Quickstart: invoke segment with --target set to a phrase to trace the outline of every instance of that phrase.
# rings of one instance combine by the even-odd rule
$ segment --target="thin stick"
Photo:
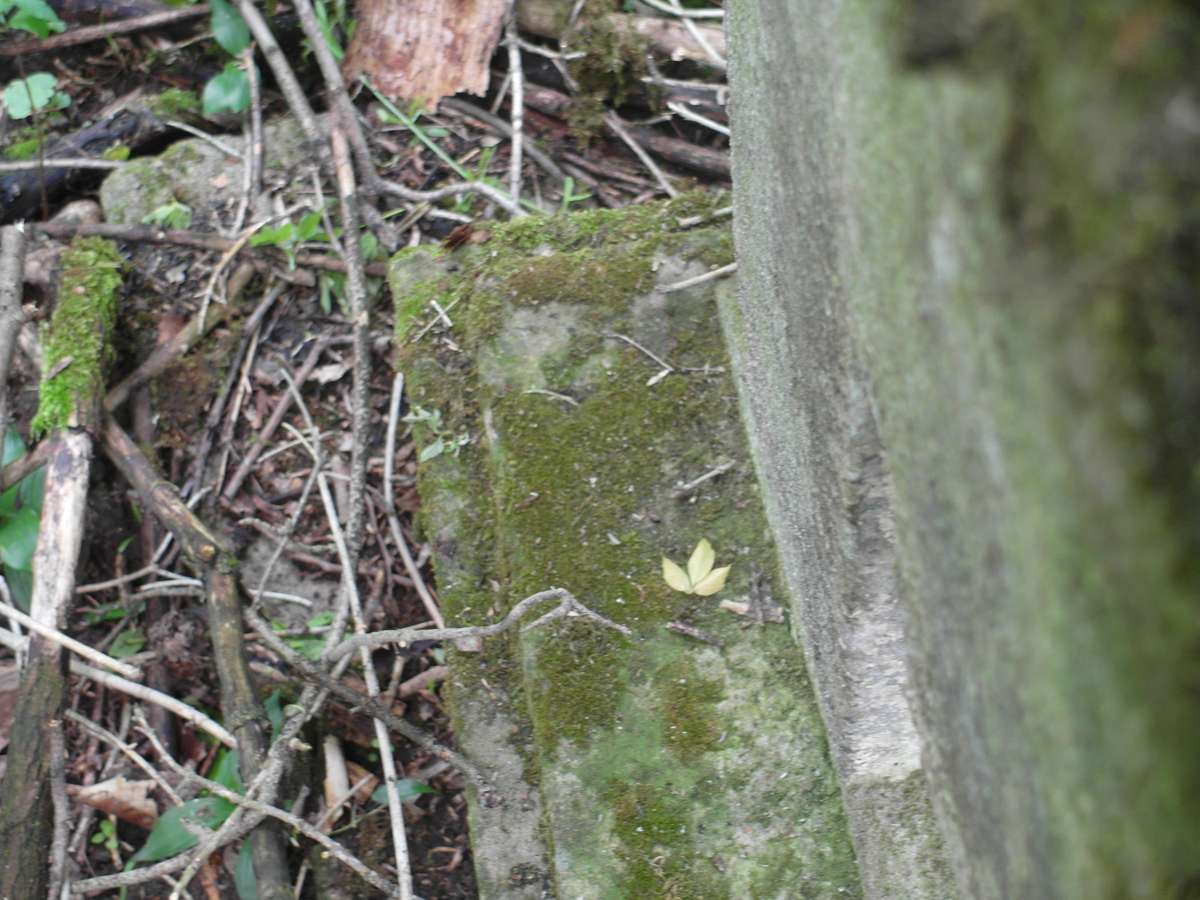
[[[737,270],[737,263],[734,262],[699,275],[657,288],[659,293],[670,293],[679,291],[705,283],[731,274]]]
[[[127,226],[108,223],[80,224],[53,222],[31,223],[37,231],[56,237],[65,238],[76,236],[97,236],[142,243],[171,244],[212,252],[224,253],[234,246],[236,240],[215,234],[183,230],[169,230],[148,226]],[[345,263],[326,254],[301,252],[295,256],[297,265],[340,272],[345,272]],[[382,263],[371,263],[366,268],[367,273],[374,276],[387,276],[387,265]],[[269,247],[254,248],[254,252],[269,251],[271,257],[284,261],[283,251]]]
[[[638,350],[665,369],[671,371],[675,371],[675,367],[661,358],[633,339],[625,335],[614,332],[608,332],[604,336],[621,340]]]
[[[515,8],[511,11],[505,26],[511,93],[510,107],[511,111],[511,135],[509,188],[514,202],[519,203],[522,185],[523,118],[524,112],[524,79]]]
[[[192,7],[172,10],[76,29],[42,39],[30,39],[0,44],[0,57],[22,57],[28,54],[44,52],[89,42],[120,34],[126,34],[184,21],[207,15],[210,11],[206,3]]]
[[[342,641],[330,654],[331,659],[337,660],[357,650],[395,644],[403,647],[414,640],[455,641],[467,638],[479,638],[490,637],[508,630],[536,605],[556,599],[560,605],[522,630],[534,628],[554,619],[565,617],[585,617],[628,636],[632,633],[628,627],[614,622],[584,606],[567,590],[560,588],[550,588],[527,597],[514,606],[503,619],[491,625],[436,629],[407,628],[360,634]]]
[[[397,786],[398,778],[390,735],[384,723],[374,718],[373,723],[385,782],[400,898],[404,900],[412,900],[411,874],[403,818],[403,808]],[[343,541],[338,524],[335,505],[324,475],[319,478],[320,492],[343,567],[343,587],[348,597],[356,631],[359,636],[366,635],[366,624],[353,575],[354,568],[347,547],[348,541]],[[369,697],[376,699],[380,692],[378,677],[371,660],[371,650],[363,645],[360,656]]]
[[[138,669],[106,655],[64,634],[57,629],[34,619],[5,602],[0,604],[0,616],[5,616],[44,638],[53,642],[60,646],[134,681],[142,679],[142,672]]]
[[[688,108],[685,104],[678,102],[668,102],[667,106],[670,110],[683,118],[687,119],[728,137],[731,133],[728,127]]]
[[[236,471],[221,493],[225,499],[232,499],[237,493],[245,479],[254,468],[261,454],[288,411],[292,403],[291,393],[286,393],[277,400],[271,415],[257,437]],[[322,354],[329,344],[328,339],[319,339],[311,349],[295,378],[297,384],[303,384],[312,372]]]
[[[384,463],[385,467],[383,491],[385,511],[391,533],[406,569],[431,619],[441,628],[445,628],[445,622],[437,603],[426,585],[412,556],[401,528],[395,505],[394,484],[395,445],[399,419],[399,412],[404,385],[404,373],[397,372],[393,380],[389,409],[389,414]]]
[[[71,661],[71,671],[79,676],[90,679],[110,689],[161,707],[173,713],[181,719],[190,723],[232,749],[237,749],[237,740],[228,730],[199,710],[179,700],[145,685],[139,684],[94,668],[76,660]]]
[[[662,0],[642,0],[649,6],[662,12],[682,18],[707,19],[723,19],[725,14],[723,9],[689,9],[683,8],[677,4],[670,5]]]
[[[689,495],[704,483],[716,477],[733,468],[734,464],[731,460],[717,466],[689,482],[680,486],[672,491],[672,497],[676,499],[680,499]]]
[[[154,782],[175,805],[181,805],[184,801],[167,780],[143,757],[131,746],[116,735],[82,715],[72,710],[67,710],[65,716],[101,740],[107,743],[126,756]]]
[[[715,67],[721,70],[727,70],[727,63],[724,57],[718,53],[692,19],[697,18],[707,18],[689,15],[689,10],[685,9],[678,0],[669,0],[672,13],[681,18],[686,29]],[[723,11],[713,11],[719,13],[723,18]],[[662,9],[662,7],[653,4],[655,8]]]
[[[351,147],[358,169],[358,174],[369,200],[373,200],[380,190],[380,179],[372,160],[369,146],[346,88],[340,66],[334,57],[319,26],[310,0],[297,0],[293,4],[327,87],[330,100],[339,124]]]
[[[7,381],[13,350],[25,319],[21,306],[25,249],[27,237],[23,225],[11,225],[0,229],[0,447],[3,446],[5,432],[8,426]]]
[[[462,114],[476,119],[506,137],[512,138],[514,131],[514,125],[495,115],[469,102],[450,97],[442,99],[441,104],[442,108],[452,109]],[[531,142],[523,144],[523,153],[544,169],[552,177],[560,181],[565,180],[566,174],[550,156]]]
[[[362,547],[365,519],[365,489],[369,449],[371,349],[369,334],[370,320],[366,282],[359,242],[360,222],[355,195],[355,182],[344,131],[338,126],[331,130],[331,146],[337,183],[344,236],[343,256],[347,270],[345,289],[353,329],[354,353],[351,417],[353,442],[351,459],[350,502],[345,529],[348,546],[352,549],[352,558],[356,560]],[[352,577],[354,570],[352,566],[349,570]]]
[[[298,121],[311,149],[323,161],[328,157],[320,127],[304,90],[299,83],[278,43],[262,15],[252,0],[236,0],[237,7],[264,55],[289,106]]]
[[[66,875],[67,847],[69,836],[70,809],[66,791],[65,770],[66,754],[63,721],[57,718],[48,723],[47,729],[50,753],[50,786],[54,816],[53,833],[49,857],[49,887],[46,895],[54,900],[60,896]]]
[[[0,173],[56,168],[69,169],[87,169],[110,170],[122,168],[126,163],[121,161],[85,158],[49,158],[44,160],[27,160],[4,162],[0,163]]]
[[[610,112],[605,115],[604,119],[605,125],[625,143],[668,195],[673,198],[678,196],[678,192],[670,183],[661,169],[641,146],[630,134],[624,124],[616,114]]]

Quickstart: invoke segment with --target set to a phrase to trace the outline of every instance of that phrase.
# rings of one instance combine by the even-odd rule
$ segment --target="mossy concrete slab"
[[[711,214],[714,200],[692,197],[665,206],[514,222],[494,229],[488,241],[462,255],[419,249],[395,258],[392,283],[401,331],[398,364],[406,375],[420,445],[445,448],[421,466],[422,524],[433,547],[440,597],[449,623],[493,623],[525,595],[553,586],[564,587],[596,611],[633,629],[631,638],[577,619],[488,640],[480,653],[454,652],[450,695],[460,744],[503,784],[471,803],[472,838],[482,897],[641,898],[839,898],[860,896],[858,877],[816,700],[790,630],[770,615],[740,615],[720,606],[722,600],[773,610],[777,565],[741,424],[716,310],[717,281],[670,293],[662,288],[731,261],[729,231],[711,224],[688,230],[680,219]],[[683,563],[701,537],[712,541],[719,565],[733,565],[725,590],[704,598],[670,590],[660,574],[663,554]],[[412,339],[436,298],[455,323]],[[728,462],[733,465],[685,494],[679,487]]]
[[[848,814],[869,896],[1121,900],[1194,896],[1200,880],[1200,616],[1200,416],[1200,319],[1196,265],[1200,215],[1200,114],[1195,77],[1200,21],[1186,4],[866,0],[732,0],[729,10],[739,291],[723,308],[770,514],[844,781]],[[937,886],[923,868],[937,864],[933,835],[896,813],[904,788],[914,806],[935,809],[957,880]],[[890,758],[921,764],[883,780],[887,793],[872,790],[869,764]],[[895,680],[890,695],[857,689],[882,674]]]

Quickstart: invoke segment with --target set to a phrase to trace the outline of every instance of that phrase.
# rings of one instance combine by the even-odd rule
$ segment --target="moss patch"
[[[76,238],[61,257],[62,271],[55,310],[43,340],[46,377],[41,384],[38,411],[31,425],[31,432],[41,435],[60,428],[95,425],[98,414],[98,405],[103,394],[105,370],[112,357],[111,344],[116,317],[117,299],[121,284],[122,261],[113,243],[100,238]]]

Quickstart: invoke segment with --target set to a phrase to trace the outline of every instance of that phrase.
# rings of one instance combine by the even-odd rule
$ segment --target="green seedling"
[[[190,207],[176,200],[158,207],[143,218],[141,223],[160,226],[164,228],[182,230],[189,228],[192,222],[193,213]]]
[[[246,72],[235,62],[231,61],[225,64],[223,71],[209,80],[202,93],[202,108],[205,115],[212,115],[222,112],[242,112],[249,108],[250,100],[249,79]],[[238,58],[250,45],[250,32],[239,12],[226,0],[211,0],[211,26],[215,40],[231,57]]]
[[[285,222],[275,227],[264,227],[250,238],[250,246],[274,246],[284,251],[288,258],[289,268],[294,269],[296,264],[295,253],[300,244],[310,241],[328,241],[328,236],[324,233],[321,210],[315,210],[306,214],[297,222]]]
[[[688,562],[686,572],[679,566],[664,556],[662,560],[663,577],[667,584],[676,591],[703,596],[715,594],[723,588],[731,567],[725,566],[714,570],[715,553],[708,539],[701,539],[694,550]]]
[[[560,212],[568,212],[572,204],[592,198],[592,194],[588,193],[575,193],[574,189],[575,185],[574,177],[568,176],[564,179]]]
[[[470,442],[469,434],[456,435],[442,424],[441,414],[439,410],[428,410],[416,405],[412,411],[403,418],[405,422],[422,426],[433,436],[433,440],[424,446],[418,456],[418,462],[425,462],[436,458],[451,449],[456,456],[461,447]]]
[[[105,849],[112,853],[116,853],[119,847],[116,826],[111,818],[106,818],[99,822],[96,832],[91,836],[90,841],[93,845],[103,845]]]

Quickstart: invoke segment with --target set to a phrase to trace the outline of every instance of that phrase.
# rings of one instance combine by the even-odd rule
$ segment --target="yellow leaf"
[[[694,593],[700,596],[709,596],[721,590],[724,586],[731,567],[725,566],[712,571],[698,583],[694,587]]]
[[[692,593],[692,585],[684,571],[676,564],[663,556],[662,563],[663,577],[667,584],[674,589],[686,593]]]
[[[701,582],[711,572],[715,559],[715,553],[708,539],[702,538],[696,546],[688,562],[688,579],[693,586]]]

